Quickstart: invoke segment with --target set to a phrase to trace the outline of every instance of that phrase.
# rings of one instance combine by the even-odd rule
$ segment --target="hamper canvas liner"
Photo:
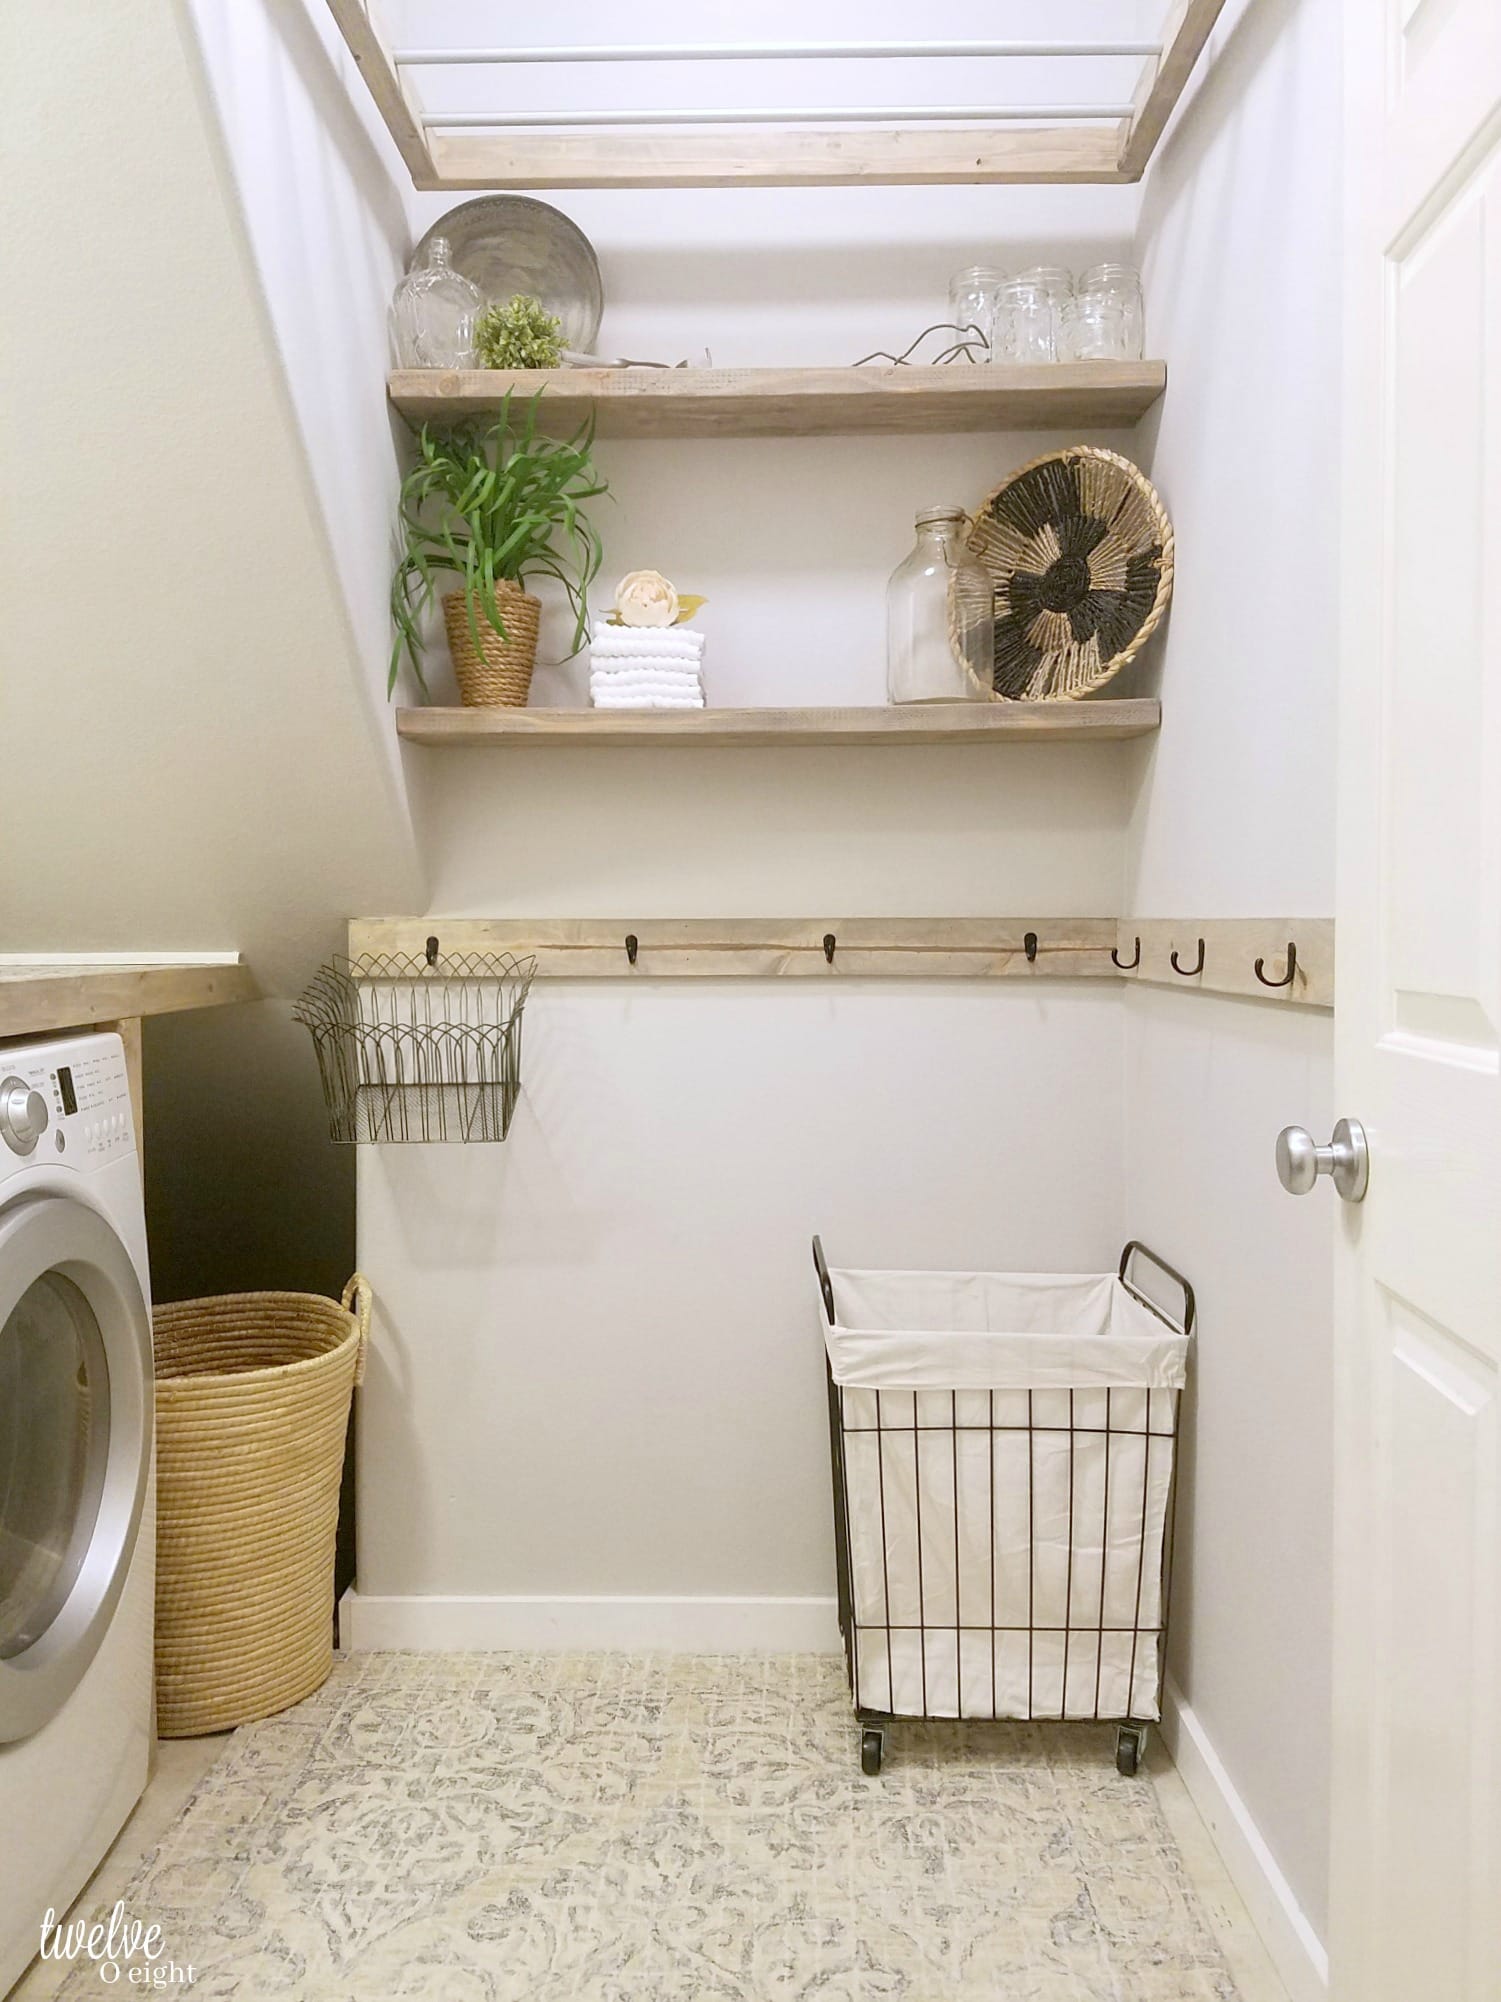
[[[1171,1331],[1114,1276],[831,1270],[834,1323],[820,1315],[839,1406],[854,1633],[854,1695],[857,1708],[899,1716],[1158,1719],[1164,1546],[1172,1485],[1177,1399],[1185,1380],[1189,1336]]]
[[[155,1310],[157,1479],[156,1674],[159,1735],[198,1736],[262,1718],[302,1700],[325,1681],[332,1667],[335,1545],[341,1477],[352,1388],[361,1380],[372,1305],[369,1284],[357,1273],[338,1302],[313,1295],[275,1292],[208,1298]]]

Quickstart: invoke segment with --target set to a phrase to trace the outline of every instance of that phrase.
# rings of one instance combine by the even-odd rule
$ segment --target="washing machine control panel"
[[[0,1170],[9,1159],[12,1166],[54,1160],[87,1169],[135,1151],[135,1133],[123,1046],[114,1035],[85,1035],[42,1045],[0,1047]]]

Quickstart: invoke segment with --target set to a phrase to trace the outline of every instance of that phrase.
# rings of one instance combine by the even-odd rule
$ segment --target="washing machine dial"
[[[0,1081],[0,1136],[14,1153],[24,1156],[32,1153],[49,1123],[49,1112],[45,1098],[23,1080],[12,1076]]]

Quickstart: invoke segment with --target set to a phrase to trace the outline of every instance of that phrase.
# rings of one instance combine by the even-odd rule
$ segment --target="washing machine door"
[[[64,1195],[25,1196],[0,1211],[0,1743],[31,1736],[61,1708],[87,1669],[109,1625],[133,1555],[147,1490],[152,1436],[151,1320],[130,1254],[103,1216]]]

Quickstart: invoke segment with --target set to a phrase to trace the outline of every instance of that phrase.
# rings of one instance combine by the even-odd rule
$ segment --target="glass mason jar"
[[[962,340],[974,330],[978,331],[985,343],[985,359],[997,359],[995,335],[996,298],[1003,274],[989,266],[975,265],[955,274],[949,285],[950,318],[956,328],[955,341]]]
[[[1118,297],[1104,292],[1081,293],[1068,303],[1065,314],[1061,360],[1114,360],[1129,359],[1126,311]]]
[[[1114,359],[1141,359],[1145,352],[1145,323],[1143,290],[1139,273],[1134,267],[1117,263],[1102,263],[1084,272],[1079,279],[1077,291],[1080,302],[1101,302],[1098,311],[1104,321],[1113,313],[1119,317],[1121,345],[1111,352]]]
[[[474,324],[486,305],[480,289],[452,266],[449,240],[440,236],[430,242],[427,265],[412,269],[401,281],[393,296],[390,318],[393,342],[399,365],[406,368],[467,368],[475,365]]]
[[[993,683],[994,589],[989,572],[971,555],[962,539],[967,517],[962,507],[940,506],[923,510],[916,518],[917,540],[914,549],[892,575],[887,590],[888,699],[892,704],[985,699]]]
[[[1073,292],[1072,277],[1066,268],[1039,266],[1015,275],[1001,286],[998,297],[997,320],[1007,358],[1022,363],[1053,362],[1063,354],[1064,327]]]

